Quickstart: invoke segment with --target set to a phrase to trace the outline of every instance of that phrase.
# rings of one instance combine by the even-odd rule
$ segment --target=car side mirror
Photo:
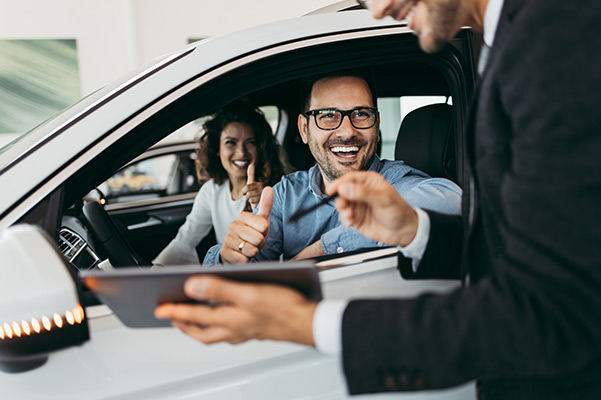
[[[15,225],[4,230],[0,235],[0,258],[3,262],[0,266],[0,343],[0,370],[7,372],[23,372],[39,367],[47,361],[50,352],[83,343],[90,338],[85,313],[80,301],[74,277],[66,263],[47,234],[35,226],[27,225]]]

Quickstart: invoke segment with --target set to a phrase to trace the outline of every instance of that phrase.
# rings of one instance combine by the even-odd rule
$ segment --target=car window
[[[263,106],[259,107],[265,116],[265,118],[271,127],[273,132],[277,132],[280,121],[280,112],[277,106]]]
[[[194,150],[198,139],[203,133],[203,125],[210,116],[204,116],[189,123],[169,135],[148,152],[160,153],[160,155],[150,156],[129,165],[119,171],[104,182],[98,188],[104,195],[108,204],[117,204],[196,192],[200,187],[196,174],[195,164],[196,154]],[[273,132],[277,132],[280,121],[280,110],[276,105],[259,107],[263,113]],[[188,151],[180,151],[182,145],[189,147]]]
[[[381,119],[380,126],[382,144],[381,155],[382,159],[394,160],[395,145],[401,123],[407,114],[416,109],[430,104],[447,103],[451,104],[451,99],[444,96],[402,96],[400,97],[390,97],[378,98],[378,107]]]
[[[200,186],[196,177],[194,161],[197,157],[193,149],[186,151],[182,151],[155,156],[132,163],[118,172],[98,187],[105,196],[108,204],[136,201],[162,197],[172,195],[196,192]]]
[[[210,114],[209,116],[204,116],[189,123],[178,129],[160,141],[157,145],[165,145],[180,142],[192,142],[197,140],[203,133],[203,126],[205,122],[211,118]],[[274,134],[276,133],[280,122],[280,111],[278,107],[273,105],[272,105],[258,107],[264,114],[267,121],[271,127]]]

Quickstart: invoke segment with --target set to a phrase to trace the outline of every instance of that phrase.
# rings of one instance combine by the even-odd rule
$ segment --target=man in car
[[[317,305],[304,299],[296,292],[273,285],[238,284],[213,277],[189,279],[184,288],[194,298],[227,302],[224,308],[164,306],[156,315],[173,319],[180,328],[202,342],[241,342],[252,338],[288,340],[341,352],[350,393],[444,388],[475,380],[480,399],[601,399],[601,229],[601,134],[601,118],[597,97],[601,91],[599,22],[601,18],[601,3],[596,0],[567,1],[563,0],[373,0],[372,11],[378,17],[407,18],[423,49],[435,52],[465,24],[484,32],[485,44],[492,46],[482,75],[473,125],[468,132],[467,146],[471,178],[466,188],[463,218],[444,216],[429,212],[423,219],[375,174],[354,172],[343,176],[325,191],[337,194],[341,218],[374,239],[391,232],[386,242],[403,246],[422,242],[415,276],[462,275],[468,286],[450,294],[425,296],[408,300],[353,301],[328,314],[328,300]]]
[[[347,71],[313,78],[303,84],[304,113],[298,116],[298,126],[303,142],[308,145],[317,164],[310,169],[287,175],[273,188],[273,198],[264,195],[257,213],[242,212],[230,226],[223,245],[217,245],[210,249],[205,258],[204,264],[227,263],[246,263],[252,258],[256,260],[277,260],[282,254],[284,259],[313,257],[382,245],[376,241],[365,237],[353,229],[341,225],[333,201],[304,216],[297,221],[289,221],[289,217],[299,210],[321,202],[325,199],[324,188],[333,180],[350,171],[367,170],[381,174],[411,205],[448,214],[460,214],[461,189],[450,180],[439,178],[432,178],[400,161],[380,160],[375,153],[379,135],[379,116],[375,103],[376,96],[373,81],[368,73],[361,71]]]

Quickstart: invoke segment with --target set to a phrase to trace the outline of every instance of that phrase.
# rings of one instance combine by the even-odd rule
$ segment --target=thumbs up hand
[[[269,233],[270,214],[273,203],[273,191],[271,187],[267,186],[263,190],[260,200],[260,206],[257,214],[244,211],[239,214],[236,220],[231,223],[223,245],[220,251],[220,256],[223,263],[247,263],[249,259],[257,255],[259,251],[264,245],[268,237]]]
[[[263,188],[263,184],[260,182],[255,182],[255,167],[254,163],[250,163],[247,170],[247,183],[243,189],[242,194],[246,196],[248,201],[252,208],[254,210],[259,202],[260,198]]]

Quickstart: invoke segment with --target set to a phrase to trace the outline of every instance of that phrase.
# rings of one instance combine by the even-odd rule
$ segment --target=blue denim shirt
[[[322,178],[319,168],[315,165],[307,171],[300,171],[284,176],[273,188],[274,200],[270,218],[269,236],[264,246],[255,258],[256,261],[269,260],[277,260],[282,254],[284,259],[289,259],[319,239],[326,254],[330,254],[356,250],[361,248],[382,246],[382,244],[363,236],[353,228],[341,224],[333,201],[316,209],[312,214],[290,224],[286,223],[288,217],[301,208],[305,208],[319,202],[324,196],[320,189]],[[369,169],[381,174],[411,206],[418,207],[448,214],[460,214],[462,189],[451,181],[441,178],[430,178],[427,174],[406,165],[401,161],[381,160],[376,156]],[[222,244],[210,248],[204,260],[204,264],[219,264],[219,254]]]

